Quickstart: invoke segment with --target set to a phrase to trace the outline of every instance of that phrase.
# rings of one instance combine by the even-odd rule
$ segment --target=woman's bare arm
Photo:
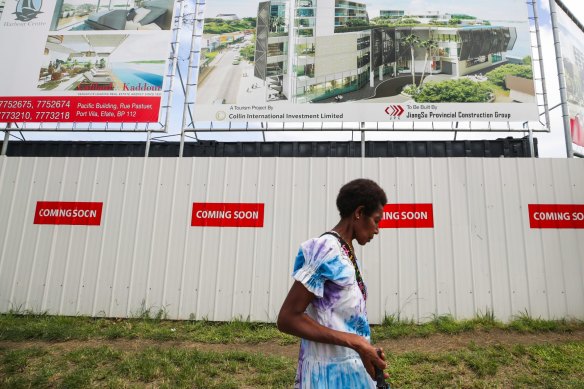
[[[295,281],[290,290],[282,306],[278,316],[277,325],[280,331],[312,341],[348,347],[356,351],[360,356],[367,371],[374,380],[375,378],[374,366],[385,369],[386,365],[383,354],[383,359],[377,355],[376,348],[371,345],[365,338],[356,334],[334,330],[321,325],[304,313],[310,303],[316,296],[309,291],[300,282]]]

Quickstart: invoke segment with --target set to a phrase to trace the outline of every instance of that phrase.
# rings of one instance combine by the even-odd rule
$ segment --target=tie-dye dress
[[[336,237],[328,234],[302,243],[296,259],[292,276],[316,296],[305,312],[318,323],[331,329],[358,334],[370,340],[370,329],[367,317],[364,297],[356,281],[355,270],[349,258],[349,254],[344,250]],[[294,388],[310,389],[375,388],[375,383],[367,373],[357,352],[349,348],[302,339]]]

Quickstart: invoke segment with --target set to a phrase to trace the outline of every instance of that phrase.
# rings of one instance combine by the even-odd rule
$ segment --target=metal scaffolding
[[[536,0],[527,0],[526,3],[531,11],[529,17],[531,22],[530,33],[535,44],[531,46],[533,52],[537,54],[537,59],[533,61],[533,66],[539,71],[540,77],[533,77],[536,84],[536,98],[541,120],[531,122],[407,122],[297,122],[293,123],[279,122],[224,122],[220,121],[200,122],[196,120],[197,80],[201,66],[200,60],[204,22],[204,16],[205,0],[196,0],[196,6],[193,27],[191,49],[188,68],[187,85],[185,92],[185,106],[181,136],[181,144],[190,132],[197,138],[197,132],[261,132],[265,135],[265,131],[354,131],[364,133],[370,131],[395,131],[476,132],[516,132],[529,133],[532,138],[533,131],[542,132],[550,132],[550,121],[541,43],[538,13]]]

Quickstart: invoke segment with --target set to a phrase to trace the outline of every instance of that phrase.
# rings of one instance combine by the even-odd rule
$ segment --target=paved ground
[[[402,74],[395,78],[386,75],[383,80],[376,79],[373,87],[367,85],[356,91],[344,94],[341,103],[349,101],[353,102],[372,103],[377,103],[381,102],[386,103],[403,103],[412,99],[400,94],[403,87],[408,84],[412,84],[412,78],[410,74]],[[322,100],[316,103],[333,103],[338,102],[333,98]],[[421,74],[416,74],[416,82],[420,82]],[[444,76],[444,78],[453,78],[450,76]],[[426,77],[424,81],[428,81]]]
[[[197,103],[204,104],[223,103],[231,104],[236,103],[237,95],[241,78],[243,73],[240,65],[233,65],[233,62],[238,52],[234,50],[225,50],[216,56],[210,64],[210,72],[198,87],[197,92]]]

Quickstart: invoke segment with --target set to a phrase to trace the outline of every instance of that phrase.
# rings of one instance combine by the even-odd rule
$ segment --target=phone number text
[[[67,100],[37,100],[34,102],[30,100],[0,100],[0,109],[47,109],[45,110],[71,108],[71,102]]]
[[[42,111],[30,112],[26,111],[6,112],[0,111],[0,120],[17,121],[27,121],[36,120],[40,121],[47,120],[68,120],[71,116],[70,112],[50,111]]]

